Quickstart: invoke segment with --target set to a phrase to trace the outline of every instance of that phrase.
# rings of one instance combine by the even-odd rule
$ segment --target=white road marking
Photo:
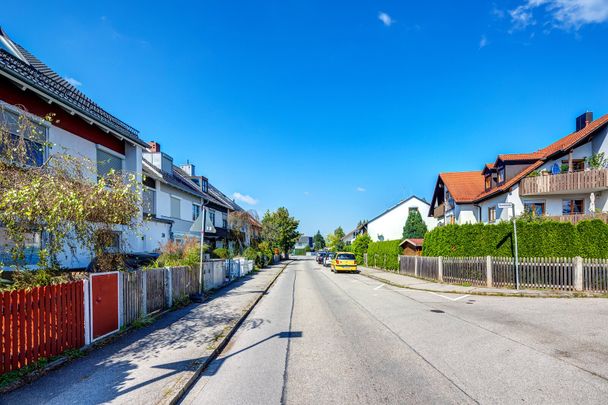
[[[471,295],[464,295],[459,297],[453,298],[439,294],[432,292],[429,291],[428,293],[441,297],[445,299],[453,301],[457,301],[459,300],[467,297]]]
[[[383,287],[385,284],[382,284],[378,285],[378,286],[373,289],[376,290],[377,290]]]

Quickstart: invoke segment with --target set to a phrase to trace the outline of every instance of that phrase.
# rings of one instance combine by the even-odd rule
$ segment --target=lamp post
[[[520,280],[519,267],[518,252],[517,229],[516,225],[515,208],[514,203],[501,203],[497,205],[502,209],[507,208],[512,208],[513,212],[512,223],[513,221],[514,237],[514,252],[515,274],[515,279],[516,289],[520,289]]]

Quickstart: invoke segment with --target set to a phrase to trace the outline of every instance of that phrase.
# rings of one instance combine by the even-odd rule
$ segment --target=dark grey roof
[[[144,146],[148,145],[139,138],[137,130],[110,114],[73,86],[24,48],[10,39],[0,27],[0,37],[14,47],[17,52],[11,52],[0,45],[0,70],[42,92],[51,98],[61,102],[134,142]]]
[[[244,212],[245,210],[215,187],[213,185],[209,184],[208,188],[210,194],[220,200],[231,209],[234,211],[242,211]]]

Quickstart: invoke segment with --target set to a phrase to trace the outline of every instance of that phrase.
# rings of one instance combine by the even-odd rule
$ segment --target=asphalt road
[[[553,299],[443,295],[390,287],[360,275],[334,274],[309,259],[301,259],[289,266],[254,310],[219,358],[213,363],[182,400],[184,404],[264,404],[443,403],[606,403],[608,396],[608,299]]]

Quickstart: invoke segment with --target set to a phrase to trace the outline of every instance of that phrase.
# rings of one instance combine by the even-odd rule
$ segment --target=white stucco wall
[[[437,225],[437,220],[432,217],[428,217],[429,204],[422,201],[414,197],[368,223],[367,228],[368,234],[373,241],[378,241],[381,234],[384,238],[383,240],[402,240],[403,228],[407,219],[410,207],[417,207],[428,230],[434,229]]]
[[[152,252],[158,249],[170,240],[170,224],[162,223],[154,221],[145,221],[142,229],[144,236],[142,251],[147,252]]]

